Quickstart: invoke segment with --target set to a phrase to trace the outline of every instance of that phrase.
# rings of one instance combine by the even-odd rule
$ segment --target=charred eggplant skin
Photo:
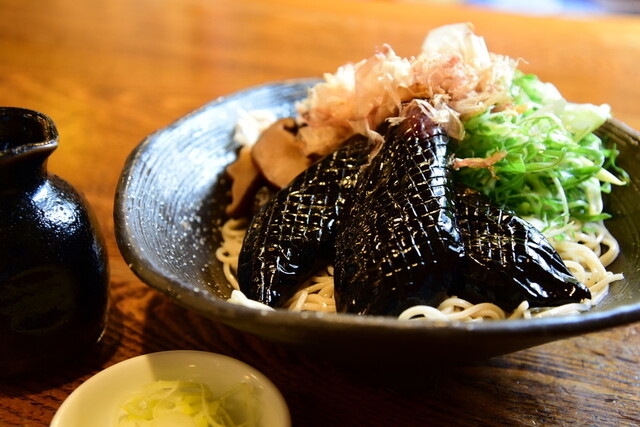
[[[497,206],[479,192],[455,184],[453,180],[449,136],[414,102],[404,110],[404,119],[387,127],[384,145],[371,160],[371,143],[366,137],[358,135],[346,141],[339,149],[310,167],[274,196],[252,219],[239,257],[238,280],[242,291],[250,298],[280,308],[321,265],[333,262],[335,266],[335,297],[337,311],[361,314],[398,316],[405,309],[415,305],[437,306],[446,296],[457,296],[474,303],[491,302],[510,312],[526,299],[530,306],[553,306],[580,301],[591,297],[589,289],[575,279],[553,247],[537,229],[505,207]]]
[[[238,279],[241,291],[250,298],[274,307],[282,307],[304,281],[312,275],[321,265],[331,261],[335,255],[335,238],[339,212],[355,186],[357,174],[368,160],[370,140],[360,134],[346,141],[342,146],[301,173],[286,187],[277,192],[253,218],[248,229],[239,258]]]
[[[389,127],[384,146],[362,175],[351,200],[343,209],[345,219],[339,224],[335,265],[335,296],[337,311],[362,314],[395,315],[416,304],[435,306],[447,296],[457,296],[474,303],[491,302],[510,312],[525,300],[532,306],[553,306],[580,301],[591,296],[589,290],[575,279],[553,247],[537,229],[508,209],[495,205],[485,196],[473,190],[455,185],[450,167],[449,139],[443,129],[428,118],[422,110],[415,107],[407,110],[406,117],[400,124]]]
[[[456,224],[450,169],[449,138],[441,127],[432,122],[417,104],[410,104],[401,123],[389,126],[385,143],[360,178],[352,198],[344,209],[344,218],[339,225],[336,243],[335,278],[336,311],[375,315],[397,315],[409,306],[420,304],[437,305],[448,293],[450,287],[459,282],[464,252],[462,240]]]
[[[522,301],[527,300],[530,306],[554,306],[570,303],[576,303],[591,296],[589,289],[578,281],[571,273],[558,253],[540,231],[505,207],[500,207],[494,204],[485,196],[471,189],[457,186],[455,200],[457,222],[464,242],[465,252],[464,280],[459,288],[451,290],[456,295],[474,303],[491,302],[508,311],[515,309]]]

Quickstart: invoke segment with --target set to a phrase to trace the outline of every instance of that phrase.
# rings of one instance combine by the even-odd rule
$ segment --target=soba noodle
[[[547,316],[576,314],[587,310],[601,301],[607,293],[610,283],[623,278],[622,274],[608,271],[607,266],[613,262],[619,253],[618,243],[601,221],[584,225],[573,223],[560,229],[550,230],[545,234],[575,277],[589,288],[592,294],[592,299],[577,303],[566,304],[556,307],[529,307],[527,302],[523,301],[513,312],[506,312],[496,305],[491,303],[474,304],[454,296],[449,297],[437,307],[425,306],[410,307],[400,314],[399,319],[431,319],[455,321],[475,321],[543,317]],[[215,255],[222,264],[224,273],[234,290],[229,302],[260,308],[271,308],[258,302],[250,300],[240,292],[236,276],[239,255],[248,223],[246,219],[230,219],[221,226],[222,242]],[[292,311],[307,311],[336,312],[332,266],[328,266],[307,281],[286,304],[285,309]],[[566,233],[563,239],[555,238],[561,231]]]

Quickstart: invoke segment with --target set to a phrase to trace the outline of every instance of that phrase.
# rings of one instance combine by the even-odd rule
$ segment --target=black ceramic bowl
[[[640,152],[637,133],[618,122],[609,122],[598,132],[617,143],[621,151],[619,162],[632,176],[631,185],[616,189],[607,201],[607,210],[615,216],[607,225],[621,245],[622,254],[610,269],[625,273],[625,279],[614,284],[605,300],[590,311],[580,315],[526,320],[509,320],[478,323],[429,323],[417,321],[400,321],[389,317],[285,312],[256,310],[234,305],[225,301],[231,290],[213,253],[220,242],[219,227],[223,222],[229,184],[224,177],[224,168],[235,158],[237,147],[231,138],[239,110],[270,109],[280,117],[294,114],[294,102],[306,96],[311,80],[295,80],[256,87],[213,101],[145,139],[131,154],[127,161],[118,187],[115,205],[116,236],[122,255],[142,281],[172,297],[177,303],[202,315],[271,340],[306,348],[333,357],[337,360],[403,362],[447,361],[454,362],[479,360],[523,349],[555,340],[613,327],[640,320],[640,231],[638,223],[640,216]]]

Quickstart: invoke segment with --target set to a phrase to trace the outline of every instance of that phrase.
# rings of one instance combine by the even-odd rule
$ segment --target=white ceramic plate
[[[240,382],[246,382],[252,384],[257,388],[259,396],[262,427],[287,427],[291,425],[289,410],[283,397],[273,383],[264,375],[250,366],[233,358],[214,353],[184,350],[160,352],[143,355],[120,362],[96,374],[73,391],[60,407],[52,420],[51,427],[114,427],[121,406],[129,394],[139,392],[143,385],[159,380],[189,380],[201,382],[209,386],[215,395],[224,393]]]

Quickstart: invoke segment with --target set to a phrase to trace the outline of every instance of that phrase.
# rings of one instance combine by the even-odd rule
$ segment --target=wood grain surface
[[[418,1],[170,0],[54,0],[33,2],[0,0],[0,104],[35,109],[53,117],[60,134],[60,146],[49,160],[49,170],[70,182],[87,197],[107,238],[111,271],[109,324],[102,344],[74,362],[53,372],[0,381],[0,426],[47,426],[62,401],[85,380],[102,369],[139,354],[170,349],[196,349],[222,353],[249,363],[266,374],[281,390],[290,408],[294,426],[555,425],[640,426],[640,325],[636,324],[549,344],[473,365],[447,368],[426,365],[409,385],[380,380],[374,373],[354,373],[305,354],[255,338],[189,312],[137,280],[120,256],[113,233],[113,196],[125,158],[142,138],[212,99],[255,84],[295,77],[317,76],[349,61],[356,61],[372,54],[376,46],[389,42],[400,55],[416,54],[427,31],[441,24],[471,21],[493,51],[523,59],[522,68],[556,84],[566,98],[573,101],[610,104],[616,117],[640,129],[640,18],[619,16],[529,17],[494,13],[455,5],[435,5]]]

